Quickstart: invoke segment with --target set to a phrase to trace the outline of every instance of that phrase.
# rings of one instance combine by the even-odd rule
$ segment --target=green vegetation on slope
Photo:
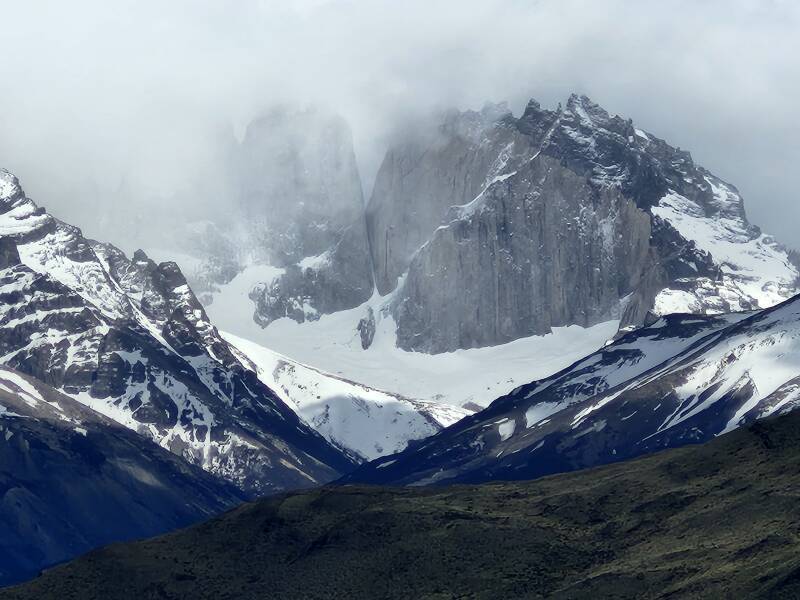
[[[151,540],[109,547],[52,570],[28,584],[0,593],[1,599],[232,598],[647,598],[800,597],[800,414],[792,414],[723,436],[706,445],[682,448],[611,466],[522,483],[462,487],[393,489],[360,487],[327,488],[276,497],[243,506],[207,523]]]

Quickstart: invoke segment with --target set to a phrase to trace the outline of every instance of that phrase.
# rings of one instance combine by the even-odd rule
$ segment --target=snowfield
[[[555,328],[552,334],[525,338],[501,345],[432,355],[406,351],[396,347],[395,322],[385,309],[390,297],[376,295],[361,307],[328,315],[300,324],[288,318],[279,319],[263,330],[253,322],[253,304],[241,293],[242,304],[235,310],[228,302],[218,303],[216,297],[207,310],[212,321],[237,338],[250,341],[295,361],[341,378],[406,398],[475,409],[484,406],[523,383],[552,374],[599,348],[617,332],[618,321],[611,321],[588,328],[576,326]],[[366,314],[368,307],[372,307],[377,321],[374,341],[366,351],[362,349],[357,324]],[[223,287],[220,297],[231,298],[231,294]]]

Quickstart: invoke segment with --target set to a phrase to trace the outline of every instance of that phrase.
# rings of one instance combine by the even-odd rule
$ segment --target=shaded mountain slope
[[[168,451],[34,379],[0,366],[0,585],[32,577],[42,568],[72,558],[93,548],[113,542],[155,535],[210,517],[242,501],[242,495],[232,486],[189,464]]]
[[[253,598],[607,598],[710,598],[733,597],[793,598],[800,594],[800,501],[800,472],[800,413],[764,420],[703,445],[664,452],[625,463],[528,482],[426,489],[359,487],[328,488],[268,499],[241,507],[207,523],[152,540],[109,547],[52,570],[25,586],[0,592],[2,599]]]

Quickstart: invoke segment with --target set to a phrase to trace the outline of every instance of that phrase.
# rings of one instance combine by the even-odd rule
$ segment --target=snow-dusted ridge
[[[704,441],[761,418],[792,411],[800,405],[800,295],[770,309],[716,316],[668,315],[621,338],[552,377],[525,385],[411,450],[364,466],[344,480],[374,483],[431,484],[529,478],[622,460],[649,452]]]
[[[683,238],[692,242],[697,249],[708,254],[719,267],[721,276],[716,280],[698,280],[686,290],[664,289],[655,298],[655,309],[658,314],[668,314],[672,312],[701,313],[712,313],[770,307],[783,301],[797,289],[798,271],[785,250],[771,237],[753,229],[743,218],[739,209],[742,201],[735,188],[708,174],[705,179],[713,191],[716,215],[710,218],[698,203],[670,190],[651,211],[653,215],[674,227]]]
[[[254,493],[315,485],[351,468],[354,461],[306,425],[260,380],[240,363],[229,344],[218,334],[175,263],[156,264],[140,251],[131,260],[115,247],[84,238],[79,229],[56,220],[26,197],[13,174],[0,170],[0,363],[33,375],[93,409],[145,435],[182,457]]]

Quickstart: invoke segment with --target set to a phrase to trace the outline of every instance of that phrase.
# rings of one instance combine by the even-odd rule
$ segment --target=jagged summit
[[[478,111],[467,110],[463,112],[455,109],[451,109],[444,112],[441,119],[440,132],[446,135],[456,135],[479,143],[481,138],[486,129],[502,122],[506,119],[513,118],[513,114],[506,102],[494,103],[488,102]]]
[[[84,238],[80,230],[54,218],[26,197],[17,179],[6,171],[0,171],[0,237],[3,253],[0,286],[0,362],[52,386],[90,408],[146,436],[190,462],[232,482],[249,493],[263,493],[321,483],[352,467],[354,459],[331,445],[299,419],[255,374],[221,337],[174,262],[155,263],[139,251],[131,262],[117,247]]]
[[[607,111],[584,94],[571,93],[566,103],[566,111],[581,115],[585,118],[595,118],[601,121],[608,121],[611,117]]]
[[[0,168],[0,200],[5,202],[16,197],[22,192],[17,177],[5,169]]]
[[[500,103],[469,111],[444,110],[431,119],[410,121],[387,151],[365,209],[347,136],[293,133],[321,120],[304,117],[273,124],[273,131],[289,131],[292,144],[280,146],[280,134],[247,144],[236,151],[249,153],[246,175],[255,201],[230,212],[245,228],[265,216],[278,215],[285,262],[241,259],[256,256],[252,237],[243,240],[216,224],[205,224],[193,237],[205,244],[201,253],[179,258],[193,287],[205,283],[202,296],[215,323],[224,330],[269,346],[296,360],[374,387],[430,399],[441,394],[459,404],[470,400],[470,391],[452,397],[441,388],[424,397],[418,386],[400,387],[376,367],[385,359],[406,379],[441,384],[438,365],[456,364],[449,351],[479,349],[505,358],[507,343],[523,339],[533,356],[569,327],[583,333],[585,341],[572,340],[573,352],[591,351],[598,343],[593,330],[640,327],[649,312],[659,315],[674,312],[706,314],[762,308],[781,302],[797,290],[798,269],[784,249],[748,221],[739,191],[696,163],[690,153],[661,139],[624,117],[614,115],[590,98],[575,94],[557,107],[544,107],[532,99],[518,117]],[[345,220],[308,218],[299,204],[324,197],[339,198],[354,226],[345,227]],[[519,383],[525,368],[501,377],[481,376],[474,399],[481,405]],[[318,183],[326,165],[340,165],[333,196],[325,196]],[[411,368],[403,349],[440,354],[441,361]],[[271,210],[269,197],[299,202]],[[551,364],[562,369],[575,355]],[[302,150],[312,137],[315,154]],[[170,251],[150,254],[170,258]]]

